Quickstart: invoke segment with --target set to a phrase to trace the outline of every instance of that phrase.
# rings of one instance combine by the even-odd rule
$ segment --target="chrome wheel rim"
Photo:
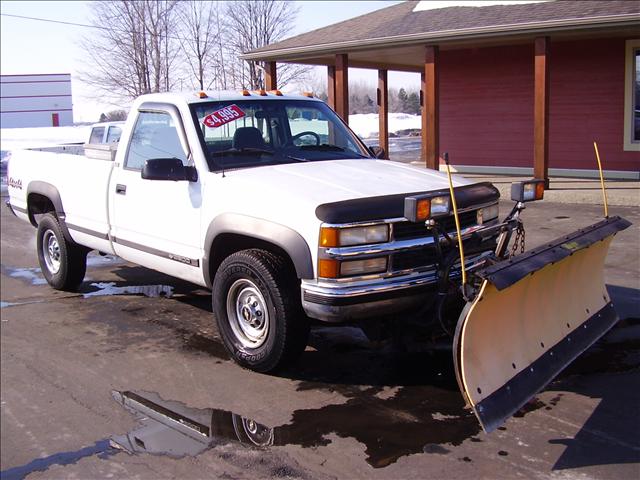
[[[56,234],[50,229],[43,234],[42,251],[46,266],[48,270],[51,274],[55,274],[60,270],[61,260],[61,255],[60,246]]]
[[[266,302],[258,287],[251,281],[247,279],[239,279],[232,284],[228,292],[227,297],[226,308],[230,326],[237,340],[241,343],[243,347],[256,349],[261,346],[266,340],[269,330],[270,320]]]
[[[273,430],[258,423],[253,420],[242,417],[242,421],[243,427],[248,438],[257,446],[269,446],[273,444]]]

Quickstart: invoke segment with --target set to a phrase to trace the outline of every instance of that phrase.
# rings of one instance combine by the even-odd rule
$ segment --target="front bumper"
[[[345,284],[320,284],[316,282],[302,282],[302,306],[309,317],[327,322],[342,322],[383,316],[419,307],[427,299],[428,295],[436,293],[437,273],[436,266],[432,265],[421,270],[394,276],[389,276]],[[473,271],[484,265],[486,259],[492,252],[489,251],[467,258],[466,271]],[[455,263],[449,278],[455,279],[460,277],[460,263]]]

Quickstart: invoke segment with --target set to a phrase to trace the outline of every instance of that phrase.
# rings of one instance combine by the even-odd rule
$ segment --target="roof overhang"
[[[428,44],[436,44],[446,48],[467,48],[472,44],[481,43],[487,45],[494,45],[522,41],[538,35],[555,36],[588,36],[606,33],[621,34],[637,32],[637,27],[640,21],[640,13],[594,17],[588,18],[512,24],[464,29],[456,29],[396,36],[308,45],[286,48],[266,48],[259,51],[247,52],[239,57],[245,60],[262,61],[275,61],[288,63],[333,64],[332,56],[338,53],[370,52],[374,50],[382,53],[382,56],[399,58],[392,54],[384,55],[384,51],[390,52],[411,51],[405,49]],[[365,68],[373,68],[377,65],[383,63],[390,69],[413,71],[420,65],[423,56],[419,54],[418,62],[383,62],[368,55],[369,60],[360,62],[354,57],[355,63],[350,59],[350,66]]]

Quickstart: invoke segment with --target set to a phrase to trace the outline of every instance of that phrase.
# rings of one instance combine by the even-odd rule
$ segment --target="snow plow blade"
[[[562,370],[610,329],[619,320],[604,284],[604,263],[611,240],[616,233],[628,227],[631,223],[621,217],[612,217],[511,259],[500,262],[476,273],[483,281],[474,299],[468,302],[458,320],[454,342],[454,358],[458,383],[463,394],[486,432],[494,430],[524,405]]]

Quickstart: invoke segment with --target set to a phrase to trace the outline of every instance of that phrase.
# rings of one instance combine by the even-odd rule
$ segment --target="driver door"
[[[116,254],[128,260],[198,284],[204,284],[200,264],[202,256],[202,250],[199,244],[202,195],[201,181],[171,181],[141,179],[141,172],[146,160],[157,158],[177,158],[187,165],[190,157],[186,141],[182,141],[179,132],[184,132],[178,110],[173,105],[159,106],[155,103],[152,109],[145,109],[144,103],[139,111],[122,166],[115,170],[110,187],[112,233],[114,238],[114,247]]]

